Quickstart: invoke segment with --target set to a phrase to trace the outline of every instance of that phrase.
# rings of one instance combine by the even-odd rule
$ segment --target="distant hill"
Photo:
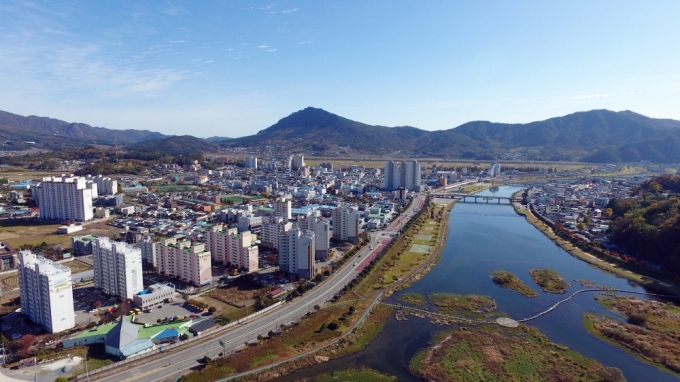
[[[206,138],[205,140],[211,142],[217,142],[229,140],[230,140],[234,138],[226,137],[213,136],[213,137]]]
[[[427,131],[408,126],[398,127],[373,126],[350,120],[317,108],[308,107],[280,120],[275,124],[251,136],[234,139],[221,144],[229,146],[288,145],[290,149],[323,151],[334,145],[345,146],[360,152],[374,154],[437,156],[455,158],[494,159],[510,152],[521,152],[538,160],[580,160],[592,162],[627,162],[645,160],[656,162],[680,162],[680,121],[664,119],[653,119],[630,111],[616,112],[605,110],[592,110],[525,124],[509,124],[480,121],[470,122],[449,130]]]
[[[29,116],[27,117],[6,112],[0,110],[0,134],[1,146],[5,149],[21,149],[31,147],[57,149],[71,147],[79,147],[90,144],[112,144],[116,142],[120,144],[126,144],[140,142],[145,140],[162,138],[167,137],[160,133],[143,130],[118,130],[92,126],[82,123],[72,123],[45,117]]]
[[[130,151],[146,151],[150,152],[154,151],[175,156],[179,155],[198,154],[218,151],[221,146],[203,139],[187,135],[183,136],[175,136],[162,139],[155,139],[142,142],[127,146],[126,149]]]
[[[418,156],[434,156],[452,159],[459,158],[489,160],[507,158],[543,160],[578,160],[586,162],[635,162],[644,160],[659,163],[680,163],[680,121],[665,119],[654,119],[629,111],[591,110],[524,124],[509,124],[484,121],[473,121],[448,130],[428,131],[409,126],[388,127],[357,122],[317,108],[307,107],[288,116],[254,135],[238,138],[231,138],[216,136],[206,139],[189,136],[171,137],[145,130],[115,130],[35,116],[25,117],[0,111],[0,150],[14,150],[32,147],[58,149],[116,142],[130,150],[155,151],[178,155],[212,152],[226,147],[255,147],[270,146],[281,152],[294,151],[336,154],[341,152],[399,157]]]

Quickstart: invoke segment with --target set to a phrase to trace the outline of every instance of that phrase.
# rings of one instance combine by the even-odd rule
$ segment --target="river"
[[[519,319],[531,316],[546,309],[575,291],[584,288],[574,279],[583,279],[617,289],[644,291],[643,287],[601,271],[569,255],[516,213],[510,205],[500,205],[489,203],[457,203],[451,212],[449,230],[441,260],[427,275],[410,287],[396,293],[386,301],[395,303],[399,295],[411,292],[425,295],[436,292],[488,295],[497,301],[498,309],[512,318]],[[554,342],[568,347],[605,365],[620,368],[628,381],[679,381],[674,375],[637,360],[634,356],[587,333],[582,324],[583,313],[592,312],[612,315],[593,300],[594,293],[584,293],[564,304],[551,313],[529,322]],[[351,367],[365,366],[396,377],[401,381],[421,381],[407,371],[409,360],[421,349],[427,346],[432,333],[447,328],[432,325],[425,319],[410,317],[408,321],[397,321],[392,317],[381,334],[363,351],[303,370],[276,380],[282,382],[293,381],[340,369]],[[556,270],[572,284],[564,295],[543,293],[530,276],[529,269],[546,268]],[[516,292],[496,286],[488,275],[491,270],[505,270],[515,274],[525,283],[540,293],[539,297],[527,298]],[[486,190],[477,195],[509,196],[520,189],[501,186],[497,191]]]

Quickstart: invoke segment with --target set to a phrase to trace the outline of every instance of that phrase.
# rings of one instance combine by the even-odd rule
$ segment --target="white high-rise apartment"
[[[314,232],[315,238],[315,259],[323,261],[327,260],[330,249],[330,240],[331,236],[330,221],[325,218],[314,216],[309,216],[296,222],[296,228]]]
[[[258,163],[257,157],[253,156],[249,156],[245,158],[245,168],[248,169],[257,169],[257,161]]]
[[[341,206],[332,211],[332,216],[333,232],[332,237],[337,240],[344,241],[349,241],[353,243],[358,242],[359,230],[359,225],[360,213],[356,209],[345,206]]]
[[[34,254],[29,251],[21,251],[19,255],[19,262],[18,274],[22,313],[28,316],[33,322],[43,325],[48,332],[57,333],[73,328],[75,324],[73,301],[73,295],[70,269],[66,267]]]
[[[315,240],[314,233],[311,231],[300,230],[295,228],[288,231],[279,232],[279,250],[278,259],[280,272],[289,275],[295,275],[300,278],[305,279],[311,279],[315,273],[315,258],[314,254]]]
[[[261,245],[270,248],[278,249],[278,239],[279,233],[283,231],[287,231],[291,229],[293,224],[280,218],[276,218],[272,220],[263,224],[261,234],[257,237],[261,240]]]
[[[289,169],[292,171],[296,171],[300,169],[304,166],[304,155],[300,154],[294,154],[289,157]]]
[[[190,240],[177,240],[177,238],[169,238],[156,243],[157,248],[156,250],[158,263],[157,270],[161,273],[170,277],[174,277],[198,286],[206,285],[212,283],[211,258],[211,253],[205,250],[205,244],[202,243],[192,244]]]
[[[418,189],[420,187],[421,173],[421,164],[416,161],[403,161],[401,167],[401,179],[400,186],[405,188],[407,190],[413,191]]]
[[[206,244],[214,260],[242,269],[248,272],[256,271],[259,267],[258,257],[259,253],[258,247],[253,242],[253,237],[250,231],[239,232],[237,228],[226,228],[221,224],[216,224],[207,228],[206,235]]]
[[[399,163],[395,161],[386,161],[384,168],[384,188],[391,190],[398,188],[400,183],[400,178]]]
[[[92,188],[89,188],[86,179],[82,177],[67,176],[63,175],[60,177],[47,177],[43,178],[42,182],[38,183],[33,190],[33,196],[39,203],[41,219],[50,219],[82,221],[90,221],[93,217],[93,208],[92,204],[93,192],[93,188],[96,188],[96,183],[90,183]]]
[[[501,171],[501,167],[499,163],[492,163],[490,166],[488,171],[487,172],[488,176],[492,177],[499,176]]]
[[[86,177],[87,181],[91,181],[97,184],[97,189],[98,195],[114,195],[118,193],[118,185],[117,181],[112,179],[108,177],[104,177],[101,175],[94,176],[88,175]]]
[[[157,251],[158,247],[151,236],[144,236],[138,243],[141,250],[142,260],[143,264],[149,265],[157,269],[158,263],[158,256]]]
[[[408,190],[419,190],[421,183],[421,164],[416,161],[402,161],[401,163],[394,161],[386,161],[384,168],[384,187],[389,190],[394,190],[400,187],[403,187]]]
[[[280,218],[286,221],[292,218],[292,214],[291,201],[290,199],[286,199],[282,197],[283,198],[277,198],[273,205],[273,214],[275,218]]]
[[[122,300],[133,299],[134,295],[143,290],[143,273],[141,249],[130,246],[123,242],[114,242],[105,237],[98,237],[96,241],[92,243],[92,249],[95,287],[100,289],[105,293],[109,295],[116,296]]]

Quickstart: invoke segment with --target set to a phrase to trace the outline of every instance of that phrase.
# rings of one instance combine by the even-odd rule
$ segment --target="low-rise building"
[[[154,284],[136,294],[133,298],[133,306],[142,309],[149,309],[167,302],[174,300],[175,296],[175,289],[173,285],[163,284]]]

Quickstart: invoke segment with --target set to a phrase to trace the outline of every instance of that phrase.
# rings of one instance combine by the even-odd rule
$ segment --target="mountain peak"
[[[262,134],[293,129],[318,130],[333,126],[345,119],[336,115],[319,108],[307,107],[306,108],[293,113],[288,116],[281,119],[275,124],[266,129],[263,130],[257,133]]]

